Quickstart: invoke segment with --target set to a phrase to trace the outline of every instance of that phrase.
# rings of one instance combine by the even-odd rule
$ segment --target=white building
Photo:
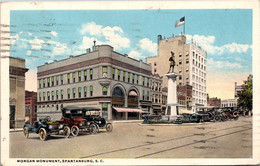
[[[171,56],[171,52],[175,52],[175,62],[176,64],[174,68],[174,72],[181,74],[177,79],[177,85],[191,85],[193,90],[192,91],[192,109],[194,113],[197,106],[207,106],[206,81],[206,59],[207,55],[205,51],[204,51],[198,46],[193,43],[187,44],[186,41],[186,36],[184,35],[163,39],[162,39],[161,35],[158,35],[158,56],[154,57],[147,58],[147,63],[152,65],[152,74],[158,74],[163,76],[163,87],[167,87],[167,79],[165,75],[169,70],[169,59]]]

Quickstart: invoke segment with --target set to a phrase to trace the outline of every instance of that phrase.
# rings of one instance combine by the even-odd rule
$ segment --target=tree
[[[247,84],[243,87],[243,91],[239,94],[238,95],[239,99],[238,97],[238,106],[251,111],[252,109],[252,77],[249,77]]]

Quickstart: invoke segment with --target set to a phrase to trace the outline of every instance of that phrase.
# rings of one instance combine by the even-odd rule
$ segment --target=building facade
[[[37,119],[37,92],[27,91],[25,91],[25,117],[28,124],[29,122],[32,126],[33,124]]]
[[[208,93],[207,95],[207,106],[221,107],[221,99],[216,97],[210,98],[209,97]]]
[[[37,96],[38,105],[37,118],[42,118],[48,115],[55,119],[59,119],[61,116],[61,109],[66,106],[71,105],[96,107],[101,109],[100,114],[103,117],[109,120],[118,119],[136,119],[140,118],[140,113],[145,112],[149,113],[151,109],[151,66],[143,62],[131,58],[126,55],[123,55],[114,51],[112,46],[107,45],[94,45],[93,50],[87,49],[86,53],[78,56],[71,56],[66,59],[43,65],[38,67],[37,77],[38,81],[38,98]]]
[[[226,100],[221,100],[221,107],[237,107],[237,99],[228,99]]]
[[[23,127],[25,120],[25,74],[28,70],[25,66],[25,60],[20,58],[9,57],[9,69],[10,95],[9,99],[10,111],[9,116],[10,114],[10,128],[19,128]]]
[[[183,86],[184,85],[188,85],[192,86],[192,109],[195,113],[197,106],[203,106],[207,105],[206,84],[206,56],[207,58],[206,52],[201,49],[200,47],[193,43],[189,44],[186,43],[186,36],[182,35],[165,39],[162,39],[162,35],[158,35],[158,56],[152,57],[147,58],[147,63],[152,65],[152,74],[158,74],[163,76],[163,81],[162,86],[167,88],[167,79],[165,75],[169,70],[169,59],[171,56],[171,52],[175,52],[175,63],[174,72],[181,75],[177,78],[177,85]]]
[[[152,85],[151,90],[152,106],[152,114],[161,115],[163,114],[166,107],[166,102],[163,102],[163,100],[165,100],[167,101],[167,97],[166,95],[166,100],[165,97],[163,94],[162,85],[162,76],[161,76],[158,74],[152,74]]]

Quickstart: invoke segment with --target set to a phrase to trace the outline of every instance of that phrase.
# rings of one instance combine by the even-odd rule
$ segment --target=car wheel
[[[78,136],[79,132],[79,130],[78,126],[75,126],[75,125],[71,127],[71,133],[74,137]]]
[[[89,128],[90,134],[96,134],[97,132],[97,126],[95,124],[91,124]]]
[[[66,126],[63,131],[64,136],[67,138],[70,136],[70,128],[67,126]]]
[[[111,123],[107,123],[106,125],[106,129],[109,133],[110,132],[113,130],[113,127]]]
[[[215,121],[220,122],[221,121],[221,117],[219,116],[215,116]]]
[[[39,136],[42,141],[46,141],[47,139],[47,133],[45,129],[43,128],[42,127],[39,131]]]
[[[23,132],[25,137],[28,138],[29,136],[29,131],[28,127],[24,127],[24,128]]]
[[[98,124],[95,123],[96,127],[96,129],[94,133],[92,134],[97,134],[99,132],[99,128]]]

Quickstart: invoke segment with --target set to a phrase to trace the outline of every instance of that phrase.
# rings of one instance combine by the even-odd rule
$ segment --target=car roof
[[[85,107],[71,106],[65,106],[67,107],[63,107],[62,110],[62,111],[71,110],[77,110],[88,111],[92,111],[97,110],[95,111],[100,110],[99,108],[91,107]]]

